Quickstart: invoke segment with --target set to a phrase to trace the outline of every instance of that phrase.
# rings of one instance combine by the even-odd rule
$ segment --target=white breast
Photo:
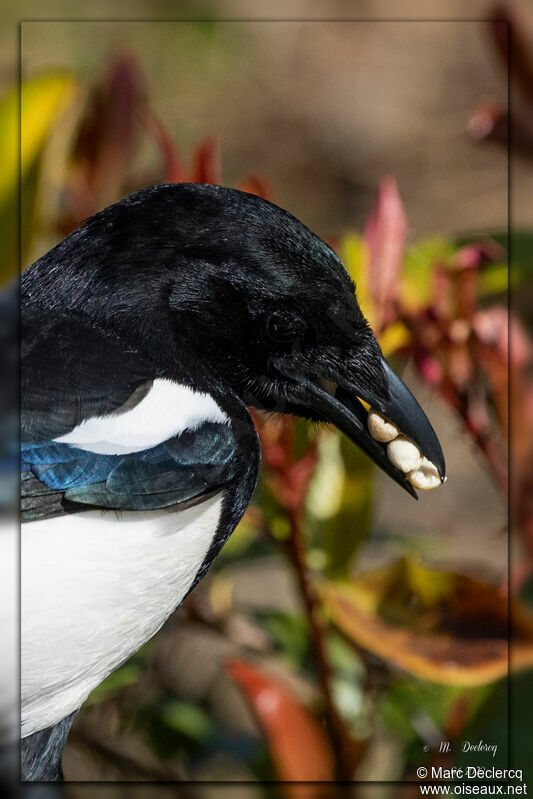
[[[181,511],[123,512],[118,519],[116,512],[95,510],[26,524],[22,526],[21,670],[22,732],[25,736],[56,723],[79,707],[87,696],[106,676],[144,644],[160,627],[186,594],[210,546],[219,521],[223,496],[219,494],[197,506]]]

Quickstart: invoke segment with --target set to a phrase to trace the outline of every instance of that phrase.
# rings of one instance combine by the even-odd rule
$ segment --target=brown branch
[[[446,384],[439,392],[441,398],[457,413],[469,435],[472,442],[484,458],[489,471],[501,492],[506,496],[508,492],[508,474],[506,466],[506,456],[499,439],[487,430],[481,430],[473,423],[469,409],[468,396],[463,392],[459,393],[454,389],[448,391]]]
[[[487,434],[485,435],[475,432],[471,432],[474,443],[484,457],[490,473],[504,496],[508,495],[508,472],[505,464],[506,456],[494,438]],[[464,419],[467,429],[469,429],[468,420]]]
[[[313,578],[306,561],[306,541],[302,522],[308,488],[316,467],[318,457],[316,437],[309,441],[306,452],[299,458],[294,455],[294,422],[286,422],[281,425],[272,425],[255,414],[254,419],[261,438],[263,458],[266,469],[266,480],[272,494],[283,510],[289,525],[289,536],[282,542],[273,535],[266,524],[261,525],[267,535],[279,545],[283,545],[296,575],[297,584],[308,622],[317,678],[324,704],[324,717],[331,743],[336,766],[336,779],[348,781],[352,778],[353,772],[363,753],[362,743],[352,739],[337,708],[333,693],[333,672],[326,649],[327,627],[322,618],[321,603],[313,582]]]
[[[329,735],[333,745],[333,750],[336,763],[336,779],[348,781],[352,779],[354,769],[359,759],[359,749],[362,756],[362,747],[351,738],[337,709],[332,688],[333,671],[326,650],[327,629],[322,617],[320,601],[315,589],[306,561],[306,546],[304,533],[301,524],[301,514],[297,511],[290,509],[287,513],[291,529],[289,537],[285,543],[290,560],[295,572],[299,589],[307,615],[318,681],[323,695],[325,707],[325,719]]]
[[[157,782],[167,782],[182,781],[187,778],[175,768],[167,768],[143,762],[104,738],[85,725],[78,724],[73,727],[69,737],[69,742],[77,746],[81,745],[90,749],[121,770],[125,775],[129,776],[133,773],[147,780]]]

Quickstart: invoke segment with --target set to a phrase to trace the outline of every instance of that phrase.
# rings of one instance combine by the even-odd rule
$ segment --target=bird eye
[[[267,322],[267,333],[272,340],[281,343],[290,343],[296,341],[302,333],[305,326],[304,320],[298,316],[290,313],[290,315],[280,311],[276,311],[269,316]]]

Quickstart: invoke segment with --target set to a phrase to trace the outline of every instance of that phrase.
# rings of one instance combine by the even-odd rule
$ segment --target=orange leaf
[[[213,184],[219,184],[221,180],[220,151],[218,143],[215,138],[208,138],[194,150],[192,174],[190,180],[193,182]]]
[[[463,686],[478,686],[497,680],[507,674],[508,632],[507,597],[503,596],[496,587],[468,576],[428,568],[404,558],[396,564],[357,576],[353,581],[343,584],[326,583],[320,590],[335,625],[358,646],[378,656],[391,665],[421,678],[443,684]],[[513,668],[517,669],[533,665],[533,619],[517,604],[513,609]]]
[[[179,182],[185,178],[180,163],[180,159],[178,149],[162,122],[152,111],[148,111],[145,118],[147,128],[153,136],[155,141],[161,152],[163,161],[164,175],[165,182]]]
[[[273,762],[279,779],[285,781],[331,781],[334,777],[334,768],[332,752],[325,734],[315,717],[299,701],[285,684],[257,669],[251,664],[241,660],[235,660],[226,664],[225,668],[246,697],[265,735]],[[306,796],[316,795],[316,790],[309,786],[310,791]]]
[[[253,174],[239,184],[238,188],[243,191],[253,194],[268,200],[272,200],[273,194],[268,184],[264,179],[254,175]]]

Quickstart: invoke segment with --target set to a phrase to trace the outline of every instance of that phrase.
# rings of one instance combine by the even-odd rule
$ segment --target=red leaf
[[[165,182],[179,182],[184,180],[184,174],[181,167],[178,149],[162,122],[157,118],[153,112],[149,111],[144,119],[148,130],[153,136],[162,154]]]
[[[507,143],[509,122],[508,115],[499,105],[492,101],[481,101],[477,106],[469,118],[467,125],[467,131],[475,140],[484,140],[488,139],[498,141],[503,143]]]
[[[504,248],[493,239],[485,237],[462,247],[454,254],[452,265],[459,271],[473,269],[482,268],[492,262],[503,261],[506,256],[506,252]]]
[[[439,387],[443,379],[443,372],[442,365],[434,355],[429,351],[418,347],[414,352],[415,361],[421,377],[425,383],[433,388]]]
[[[193,158],[193,163],[192,174],[190,178],[192,182],[215,184],[220,184],[221,178],[220,153],[218,143],[215,138],[209,138],[200,144],[195,150]]]
[[[246,697],[265,735],[273,762],[279,779],[285,781],[331,781],[334,777],[334,768],[333,757],[329,743],[321,727],[315,717],[294,696],[288,687],[280,681],[258,670],[249,663],[241,660],[235,660],[226,664],[225,668]],[[308,786],[309,791],[306,796],[316,795],[317,786]]]
[[[511,117],[503,108],[491,101],[480,101],[467,122],[467,132],[475,139],[481,141],[493,141],[507,146],[511,129],[512,133],[513,150],[517,153],[531,157],[533,153],[533,132],[531,120],[527,113],[518,114]]]
[[[504,363],[509,362],[513,368],[523,368],[532,357],[530,343],[525,333],[516,318],[509,316],[507,309],[502,306],[495,306],[490,309],[479,311],[473,317],[472,326],[480,342],[494,349]]]
[[[113,58],[103,79],[94,86],[90,94],[74,140],[66,187],[67,208],[59,224],[60,229],[67,233],[100,208],[118,199],[127,183],[128,170],[138,139],[140,117],[146,107],[143,80],[136,59],[128,54]]]
[[[384,178],[381,183],[378,200],[371,213],[366,226],[364,236],[369,254],[369,282],[371,295],[377,310],[377,325],[378,330],[394,318],[394,310],[399,291],[399,280],[407,232],[407,217],[397,189],[396,181],[392,178]]]
[[[240,183],[237,187],[241,190],[253,194],[268,200],[272,200],[273,194],[267,182],[262,178],[252,175]]]
[[[477,312],[471,322],[478,341],[478,358],[489,378],[496,407],[504,432],[507,433],[509,412],[508,406],[509,394],[509,380],[511,379],[513,387],[510,397],[512,402],[511,411],[515,422],[513,426],[513,455],[523,457],[523,451],[530,427],[527,420],[525,403],[527,394],[524,380],[527,367],[532,363],[533,356],[531,344],[517,319],[510,317],[506,308],[498,306]]]
[[[465,269],[456,275],[456,312],[458,320],[466,320],[470,319],[476,308],[478,299],[478,293],[479,273],[477,269]]]
[[[80,128],[74,151],[74,157],[83,163],[87,171],[87,180],[96,190],[100,190],[110,182],[110,171],[116,181],[123,179],[123,167],[131,157],[137,133],[138,112],[144,101],[142,83],[136,60],[132,56],[124,55],[116,58],[110,65],[106,77],[95,89]]]

